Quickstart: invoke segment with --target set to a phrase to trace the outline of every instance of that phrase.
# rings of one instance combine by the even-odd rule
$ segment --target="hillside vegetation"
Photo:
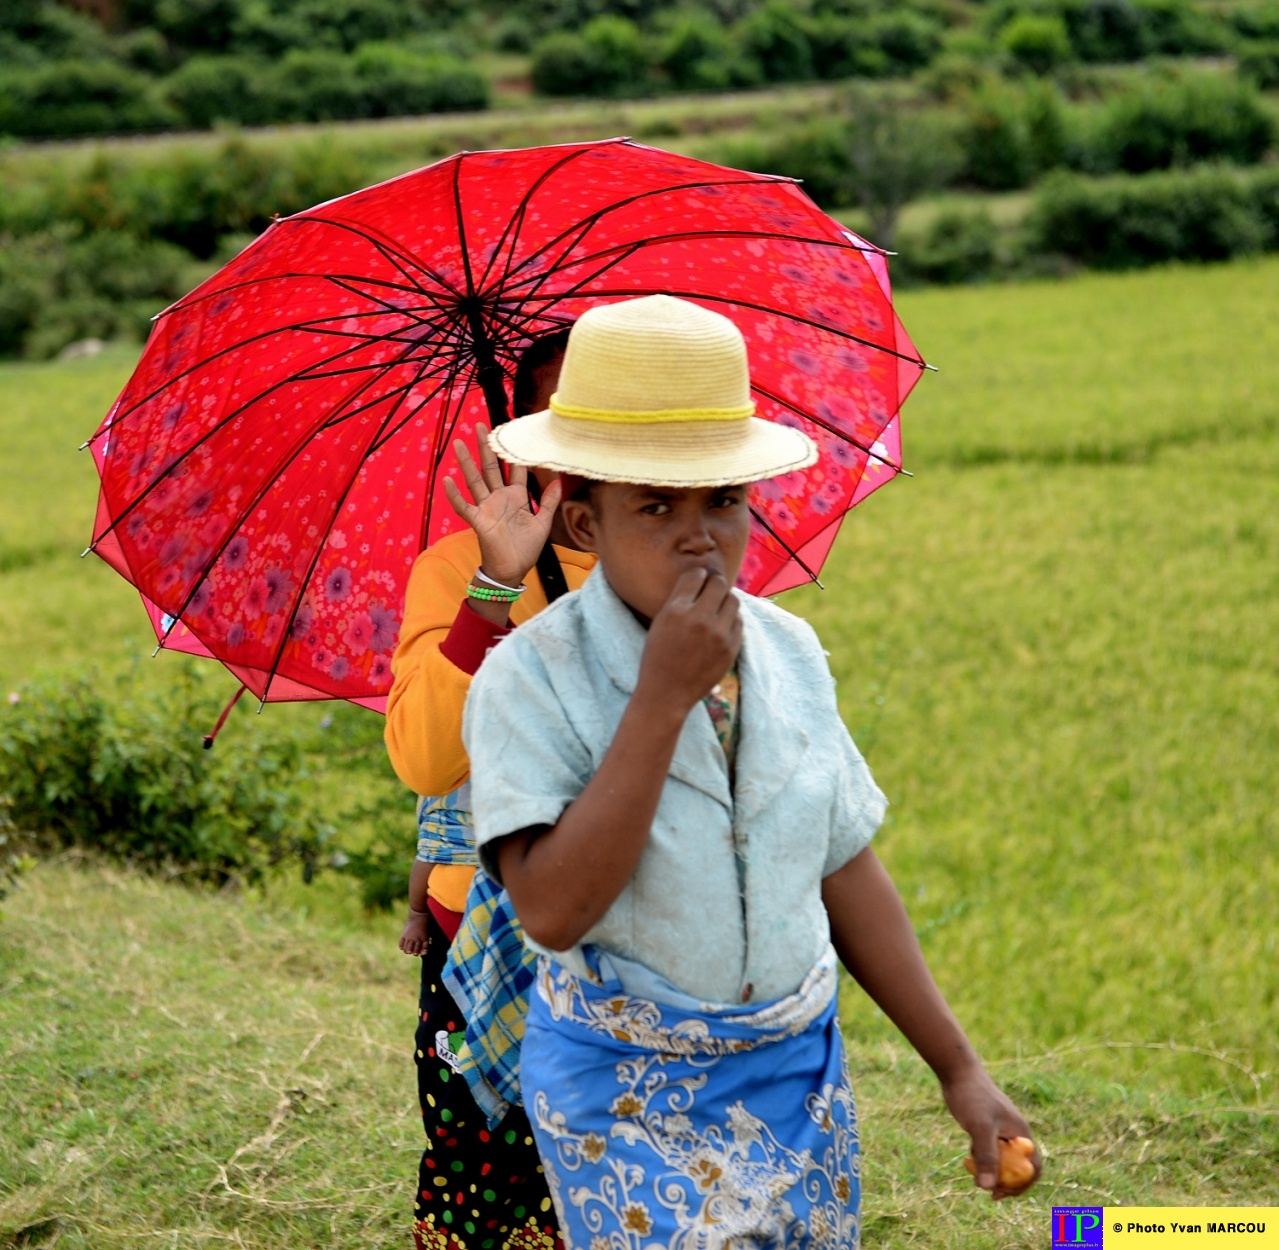
[[[1273,606],[1279,593],[1279,258],[1040,283],[902,294],[901,315],[939,374],[925,378],[905,409],[906,464],[917,473],[874,495],[849,518],[817,588],[790,593],[785,605],[811,619],[830,650],[844,716],[893,804],[878,839],[942,985],[998,1076],[1026,1109],[1047,1154],[1044,1182],[1030,1199],[991,1208],[959,1167],[964,1149],[921,1065],[860,993],[847,986],[841,1003],[865,1133],[867,1246],[967,1250],[1042,1246],[1053,1203],[1279,1204],[1279,962],[1276,958],[1279,648]],[[78,844],[23,874],[0,920],[0,1245],[116,1247],[164,1243],[377,1247],[403,1244],[417,1136],[408,1045],[413,1009],[412,966],[393,950],[394,921],[360,911],[360,882],[329,867],[304,886],[295,865],[268,874],[262,887],[216,893],[144,876]],[[175,679],[178,656],[135,665],[149,631],[134,591],[98,561],[76,561],[93,513],[94,470],[71,449],[95,426],[132,364],[116,349],[94,360],[0,368],[0,691],[15,690],[40,671],[66,677],[94,666],[97,689],[145,698]],[[385,784],[372,713],[272,705],[259,718],[240,705],[216,750],[295,736],[314,771],[301,785],[312,807],[331,820],[358,785],[384,806],[386,848],[404,871],[414,838],[408,796]],[[0,738],[15,715],[0,702]]]
[[[0,149],[0,357],[50,358],[77,341],[143,340],[153,315],[231,257],[271,220],[463,149],[634,135],[718,163],[801,179],[808,194],[882,247],[899,252],[898,283],[950,284],[1146,266],[1173,260],[1210,261],[1279,249],[1279,100],[1279,7],[1271,0],[906,0],[490,0],[482,5],[392,0],[13,0],[0,8],[0,135],[33,142]]]
[[[986,5],[966,0],[807,0],[799,5],[776,0],[495,0],[473,5],[447,0],[9,0],[0,16],[0,132],[29,137],[370,117],[485,107],[493,79],[533,85],[540,94],[630,96],[666,90],[724,90],[795,81],[899,77],[958,59],[1043,75],[1074,64],[1133,62],[1146,58],[1233,54],[1263,83],[1279,77],[1276,10],[1242,2],[1222,7],[1181,0],[1008,0]]]

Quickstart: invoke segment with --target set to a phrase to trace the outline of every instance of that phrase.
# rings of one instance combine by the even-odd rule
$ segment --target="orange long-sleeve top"
[[[469,528],[441,539],[419,555],[410,574],[399,642],[392,661],[393,683],[388,699],[384,737],[391,763],[400,779],[419,795],[443,795],[459,787],[470,774],[461,733],[463,708],[474,668],[465,669],[441,651],[442,644],[457,655],[459,631],[467,633],[473,644],[477,630],[495,640],[507,631],[490,625],[466,608],[466,587],[480,563],[479,541]],[[442,865],[432,872],[429,892],[452,910],[460,910],[473,869]],[[547,599],[534,568],[527,577],[528,590],[512,605],[511,626],[517,626],[547,607]],[[579,589],[596,562],[595,555],[555,546],[569,591]]]

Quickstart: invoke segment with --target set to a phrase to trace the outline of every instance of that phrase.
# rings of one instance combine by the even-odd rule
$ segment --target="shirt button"
[[[742,997],[742,1002],[745,1003],[750,1001],[753,991],[753,983],[747,983],[743,990]]]

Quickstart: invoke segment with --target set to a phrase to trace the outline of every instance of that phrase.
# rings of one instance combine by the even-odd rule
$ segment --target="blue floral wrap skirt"
[[[566,1245],[576,1250],[713,1250],[847,1248],[859,1245],[860,1155],[855,1105],[836,1015],[836,962],[830,949],[793,995],[755,1010],[709,1007],[673,994],[686,1007],[626,994],[605,960],[586,948],[587,962],[599,975],[597,983],[575,976],[545,956],[539,962],[521,1060],[522,1089]]]

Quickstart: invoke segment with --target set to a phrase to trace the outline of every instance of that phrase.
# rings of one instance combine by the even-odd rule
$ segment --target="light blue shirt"
[[[829,923],[821,898],[821,882],[866,847],[882,820],[887,803],[838,715],[834,683],[819,642],[810,625],[766,600],[739,594],[743,627],[735,788],[730,788],[726,759],[705,706],[695,705],[683,727],[646,846],[634,876],[582,942],[645,966],[694,999],[721,1005],[767,1002],[795,992],[830,944]],[[598,566],[580,590],[561,599],[496,645],[473,680],[464,715],[463,737],[470,758],[476,839],[485,867],[494,868],[484,849],[494,840],[534,825],[553,826],[598,769],[636,684],[646,632],[613,591]],[[554,956],[577,976],[590,975],[578,946]]]

